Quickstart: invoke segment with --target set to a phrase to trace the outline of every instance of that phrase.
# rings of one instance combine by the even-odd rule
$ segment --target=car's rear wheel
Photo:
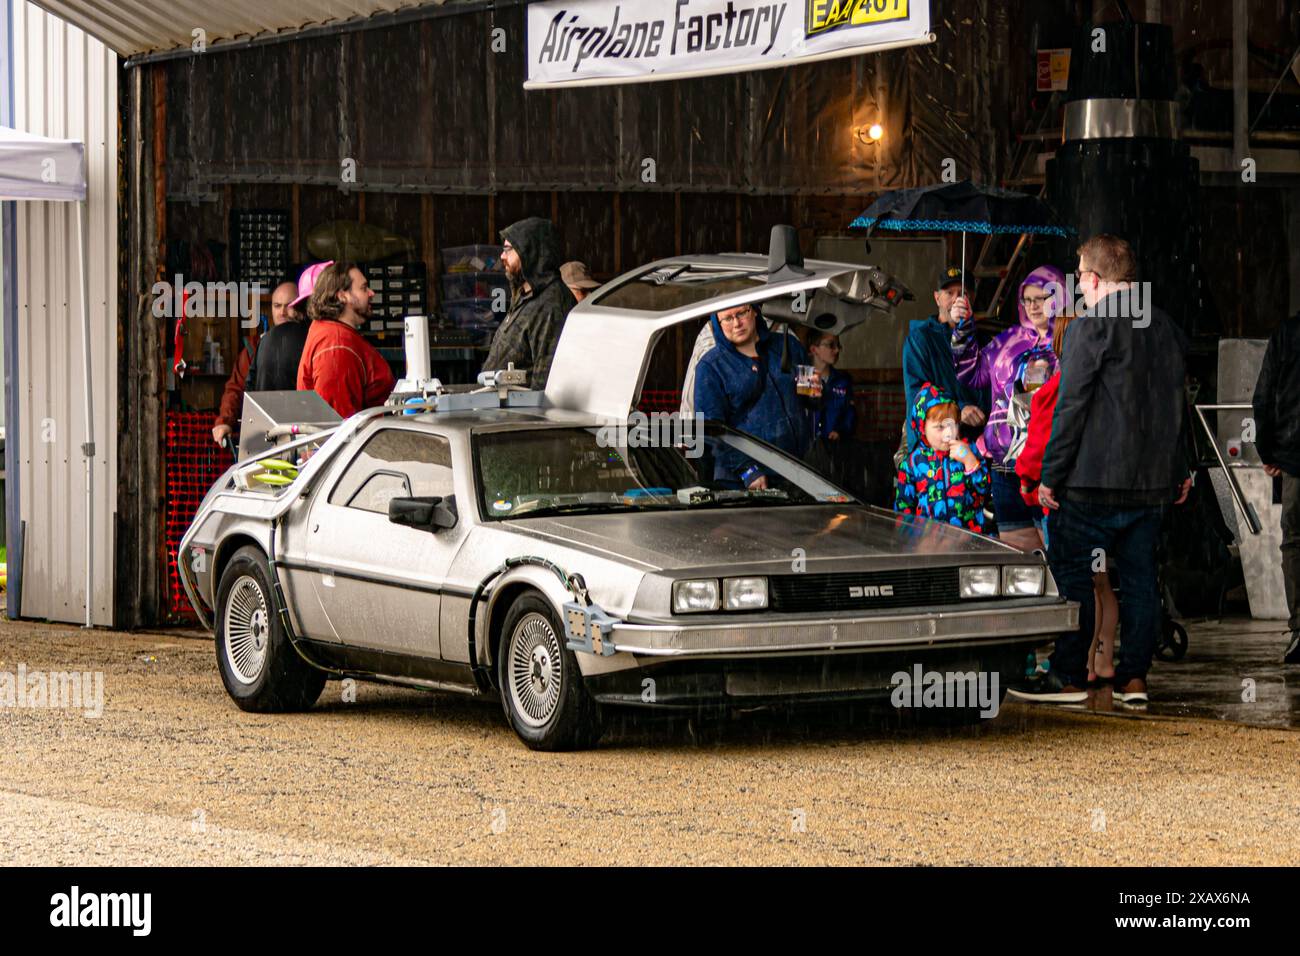
[[[241,709],[257,712],[282,712],[308,709],[317,700],[326,681],[326,675],[305,662],[292,647],[275,608],[268,563],[263,553],[254,546],[245,546],[237,551],[223,571],[218,590],[215,620],[215,644],[220,673],[228,693]]]
[[[512,727],[523,742],[532,749],[550,751],[582,749],[594,746],[602,733],[599,705],[586,692],[574,653],[567,648],[563,630],[548,602],[536,593],[528,593],[516,600],[505,618],[498,662],[498,675],[504,711]]]

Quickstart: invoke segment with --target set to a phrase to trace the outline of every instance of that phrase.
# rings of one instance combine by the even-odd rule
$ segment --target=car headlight
[[[701,580],[680,580],[673,583],[673,613],[686,613],[716,611],[720,606],[718,579],[703,579]]]
[[[1042,565],[1024,566],[1007,565],[1002,568],[1002,592],[1004,596],[1037,596],[1043,594],[1045,579],[1045,570]]]
[[[723,579],[723,605],[726,610],[749,610],[766,608],[768,604],[767,578],[763,577],[738,577]]]
[[[999,595],[1000,575],[999,567],[991,566],[989,567],[964,567],[959,569],[959,594],[961,598],[975,598],[991,597]]]

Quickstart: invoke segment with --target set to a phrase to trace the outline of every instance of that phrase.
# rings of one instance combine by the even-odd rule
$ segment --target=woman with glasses
[[[798,395],[796,379],[798,367],[808,365],[809,359],[800,340],[783,330],[771,330],[752,304],[719,310],[710,320],[716,345],[698,361],[694,384],[694,410],[708,420],[716,420],[761,439],[800,459],[808,452],[811,434],[807,402]],[[720,477],[740,488],[756,491],[768,490],[768,476],[756,462],[738,460],[724,464],[728,473]]]
[[[967,316],[953,329],[952,344],[959,382],[967,386],[989,391],[991,409],[983,435],[976,444],[981,454],[989,458],[992,469],[992,498],[998,536],[1007,543],[1026,551],[1042,547],[1042,539],[1036,524],[1037,513],[1026,506],[1019,492],[1020,481],[1015,473],[1015,452],[1024,442],[1024,418],[1015,414],[1016,393],[1047,379],[1057,369],[1051,345],[1055,317],[1063,313],[1066,301],[1064,273],[1052,266],[1042,266],[1031,271],[1019,288],[1018,325],[997,335],[983,347],[976,341],[974,318]],[[1038,369],[1038,360],[1028,383],[1025,378],[1023,358],[1032,351],[1045,367]]]

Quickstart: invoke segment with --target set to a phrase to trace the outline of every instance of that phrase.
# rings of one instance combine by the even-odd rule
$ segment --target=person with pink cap
[[[212,431],[214,441],[221,446],[232,436],[240,420],[244,393],[248,390],[268,390],[274,388],[295,388],[296,359],[289,379],[277,378],[278,382],[289,380],[289,385],[253,384],[256,368],[267,366],[269,360],[257,361],[262,357],[276,354],[287,346],[276,345],[274,351],[268,353],[267,348],[274,339],[294,338],[294,332],[276,334],[280,327],[303,328],[298,341],[305,341],[306,331],[302,316],[294,306],[302,299],[299,285],[286,281],[275,288],[271,297],[272,328],[260,338],[254,329],[245,340],[226,383]],[[299,355],[302,346],[298,344]]]

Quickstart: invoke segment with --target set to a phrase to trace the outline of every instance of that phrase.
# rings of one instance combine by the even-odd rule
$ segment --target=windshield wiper
[[[525,512],[516,516],[521,518],[552,515],[557,514],[571,514],[636,511],[651,510],[656,507],[618,502],[595,503],[591,502],[575,502],[571,503],[553,505]]]
[[[748,493],[740,496],[716,497],[695,507],[722,507],[740,504],[764,506],[771,505],[780,505],[797,504],[787,495],[776,496],[767,494],[752,495]]]

